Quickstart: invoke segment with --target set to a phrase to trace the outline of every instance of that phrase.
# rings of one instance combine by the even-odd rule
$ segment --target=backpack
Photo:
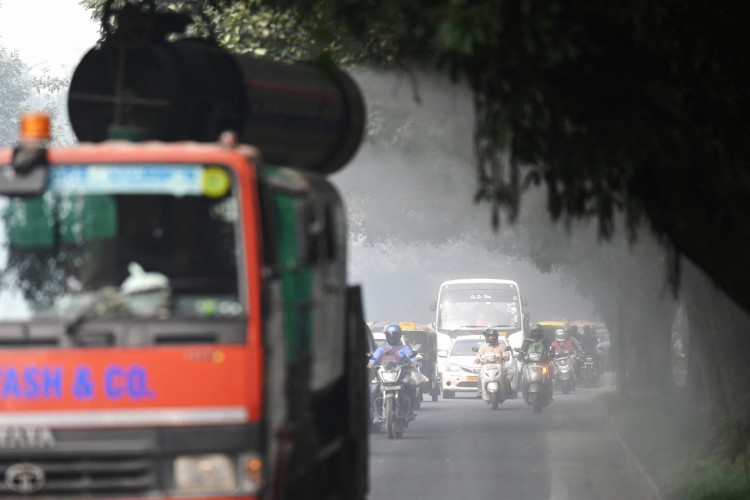
[[[535,352],[543,353],[545,349],[544,350],[544,345],[543,341],[535,341],[529,345],[528,349],[528,353]]]
[[[390,362],[394,362],[397,364],[401,364],[401,358],[398,353],[399,350],[405,346],[402,345],[393,347],[384,349],[384,350],[379,359],[378,362],[379,365],[384,366]]]

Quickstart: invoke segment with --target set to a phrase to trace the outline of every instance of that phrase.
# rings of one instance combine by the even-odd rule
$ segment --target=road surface
[[[592,413],[588,405],[593,396],[603,391],[596,389],[580,389],[568,395],[556,393],[554,402],[537,415],[521,398],[504,402],[498,411],[493,411],[484,402],[469,395],[457,395],[456,399],[423,402],[415,422],[410,423],[401,440],[389,440],[384,432],[370,435],[370,493],[367,500],[454,500],[464,500],[484,498],[530,500],[604,499],[613,500],[636,498],[623,451],[616,438],[602,428],[601,419]]]

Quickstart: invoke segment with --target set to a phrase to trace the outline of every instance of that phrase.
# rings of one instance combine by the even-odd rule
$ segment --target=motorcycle
[[[568,394],[575,389],[574,384],[574,372],[573,359],[574,353],[566,349],[559,349],[555,354],[553,362],[554,370],[554,377],[556,385],[558,385],[563,394]]]
[[[531,405],[534,413],[541,413],[542,409],[552,402],[552,394],[551,383],[548,364],[543,361],[544,357],[542,352],[530,352],[525,355],[525,361],[522,371],[522,391],[524,399],[527,404]]]
[[[415,403],[405,393],[403,386],[403,378],[409,376],[407,364],[399,364],[395,362],[388,362],[384,365],[377,368],[377,377],[380,387],[380,395],[375,398],[374,405],[380,428],[384,427],[387,432],[389,439],[402,438],[404,430],[413,418],[409,416]]]
[[[598,359],[594,352],[588,352],[583,355],[582,372],[583,380],[588,387],[595,385],[598,381],[600,374],[600,369]]]
[[[505,361],[494,353],[484,353],[480,359],[481,367],[479,372],[479,376],[482,398],[487,404],[491,405],[493,410],[497,410],[499,404],[503,402],[508,396],[510,392],[509,384],[506,378]],[[474,351],[479,351],[475,347]]]

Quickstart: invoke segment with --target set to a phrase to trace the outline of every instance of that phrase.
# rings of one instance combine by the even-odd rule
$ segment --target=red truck
[[[286,65],[230,54],[213,44],[197,40],[168,41],[167,34],[175,29],[174,15],[124,7],[118,24],[80,63],[70,84],[69,116],[80,143],[63,149],[48,146],[48,118],[33,114],[24,120],[18,145],[0,150],[0,498],[364,499],[367,488],[367,417],[365,331],[359,287],[346,283],[346,222],[340,197],[325,175],[344,165],[356,151],[363,131],[364,105],[355,85],[343,72],[302,64]]]

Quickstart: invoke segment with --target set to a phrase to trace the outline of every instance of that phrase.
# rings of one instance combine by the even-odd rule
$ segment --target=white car
[[[460,392],[476,394],[478,387],[477,383],[480,365],[475,363],[476,353],[473,348],[478,348],[486,343],[485,337],[481,335],[458,336],[444,359],[444,370],[442,374],[442,394],[444,399],[453,399],[456,393]],[[506,369],[511,370],[515,365],[515,358],[511,352],[511,359],[505,363]],[[498,341],[508,347],[507,339],[501,336]],[[515,389],[516,384],[512,382],[511,386]]]

